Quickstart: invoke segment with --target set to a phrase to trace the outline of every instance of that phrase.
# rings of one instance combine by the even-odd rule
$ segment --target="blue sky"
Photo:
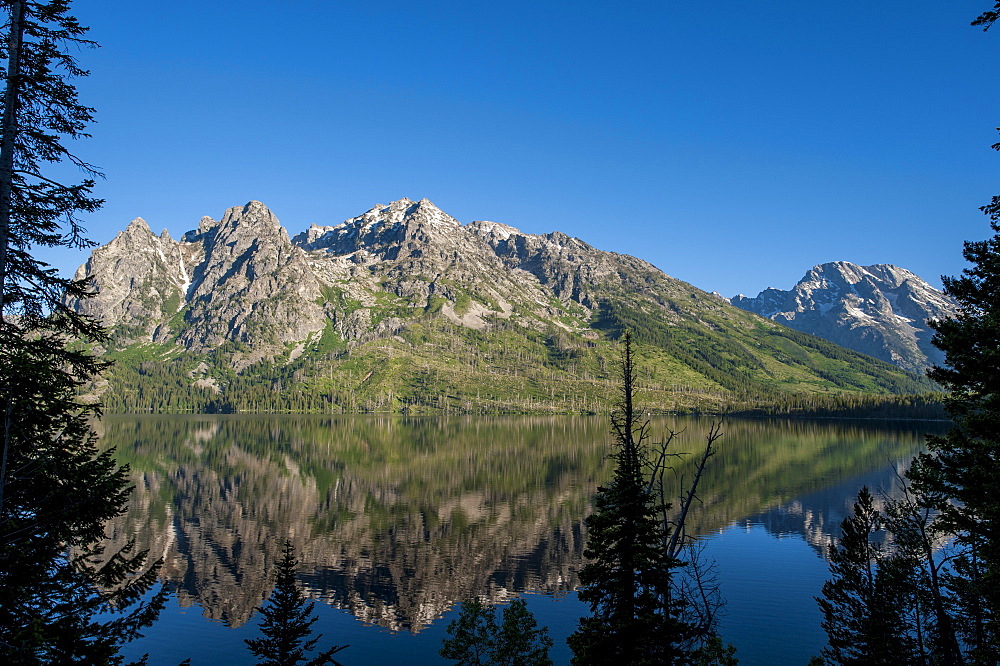
[[[104,244],[137,215],[177,237],[206,214],[218,219],[226,208],[257,198],[271,207],[293,235],[312,223],[335,224],[395,198],[428,198],[462,222],[487,218],[531,232],[564,231],[598,247],[644,258],[673,276],[728,296],[790,286],[815,264],[833,260],[898,264],[932,280],[962,270],[961,242],[988,236],[987,220],[977,209],[1000,191],[1000,155],[990,150],[1000,119],[997,57],[1000,36],[968,26],[992,1],[854,0],[831,4],[781,0],[749,2],[508,0],[502,3],[437,1],[261,0],[156,3],[77,0],[72,10],[103,48],[79,54],[92,76],[77,81],[82,101],[98,109],[92,138],[74,144],[74,151],[106,171],[96,193],[108,203],[85,222],[93,239]],[[53,264],[71,270],[86,257],[62,253],[46,255]]]

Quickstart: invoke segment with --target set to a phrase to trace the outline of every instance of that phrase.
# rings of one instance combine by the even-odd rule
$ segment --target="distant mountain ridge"
[[[791,290],[767,289],[754,298],[739,295],[730,300],[733,305],[768,318],[800,331],[821,337],[843,346],[895,364],[910,371],[921,372],[930,366],[945,362],[942,353],[930,343],[934,332],[926,325],[928,320],[955,316],[958,307],[953,300],[910,271],[888,264],[861,266],[845,261],[837,261],[814,266]]]
[[[291,238],[265,204],[254,201],[227,210],[220,221],[207,217],[179,240],[155,234],[138,218],[107,245],[97,248],[76,276],[92,278],[97,294],[69,305],[102,321],[113,332],[107,354],[119,361],[103,388],[109,409],[121,411],[222,410],[589,411],[606,408],[615,384],[617,356],[612,342],[628,327],[647,351],[647,383],[665,409],[700,409],[767,396],[919,392],[931,388],[925,380],[750,314],[628,255],[602,251],[564,233],[526,234],[506,224],[479,221],[462,224],[426,200],[400,199],[333,226],[314,225]]]

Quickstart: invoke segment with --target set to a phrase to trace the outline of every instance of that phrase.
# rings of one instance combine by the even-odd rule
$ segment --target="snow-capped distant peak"
[[[943,360],[939,351],[930,342],[933,332],[924,323],[929,319],[950,315],[955,312],[956,304],[910,271],[888,264],[862,266],[844,261],[835,261],[814,266],[788,291],[769,289],[753,298],[742,296],[731,299],[734,305],[774,320],[800,331],[816,335],[918,372]]]

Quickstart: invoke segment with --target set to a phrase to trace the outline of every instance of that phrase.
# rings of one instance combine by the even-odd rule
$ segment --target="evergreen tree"
[[[983,13],[973,21],[971,25],[976,26],[982,26],[984,31],[988,30],[1000,17],[1000,0],[995,2],[993,10],[989,10]]]
[[[824,616],[823,627],[828,636],[828,647],[822,651],[828,663],[844,665],[907,664],[920,663],[918,647],[911,638],[905,612],[911,607],[912,582],[914,569],[912,558],[891,556],[876,536],[884,528],[884,520],[867,488],[861,488],[852,515],[842,522],[840,543],[830,547],[829,553],[831,577],[823,586],[822,597],[817,599]]]
[[[294,554],[294,547],[290,540],[285,540],[282,559],[277,563],[275,588],[269,600],[259,610],[262,615],[261,630],[265,637],[260,639],[246,639],[249,650],[258,657],[258,666],[295,666],[301,663],[314,666],[335,662],[333,655],[349,646],[335,646],[310,659],[306,655],[314,649],[322,634],[306,640],[312,633],[312,625],[319,619],[313,614],[315,602],[308,602],[296,582],[297,561]]]
[[[989,217],[994,236],[983,241],[966,241],[962,255],[973,265],[957,277],[943,277],[945,292],[959,302],[959,314],[954,318],[928,322],[936,332],[932,342],[945,353],[946,366],[932,368],[928,375],[950,391],[945,405],[954,425],[944,437],[928,436],[929,453],[920,455],[908,474],[926,505],[940,512],[939,522],[961,548],[945,581],[953,594],[952,604],[957,627],[973,663],[1000,663],[1000,211],[1000,195],[980,209]],[[1000,17],[1000,2],[996,2],[994,8],[981,14],[971,23],[987,31]],[[1000,152],[1000,142],[991,147]]]
[[[495,613],[477,598],[472,598],[463,603],[458,618],[450,622],[446,630],[450,638],[445,639],[440,653],[443,658],[456,660],[457,666],[484,666],[490,663],[495,638],[497,631]]]
[[[103,202],[90,194],[98,171],[64,147],[64,140],[85,137],[85,125],[92,120],[93,109],[79,104],[71,78],[89,74],[79,67],[72,53],[82,47],[97,46],[84,37],[87,31],[69,12],[69,0],[34,2],[23,0],[1,0],[0,7],[9,17],[0,32],[5,48],[3,107],[0,122],[0,324],[5,343],[14,345],[24,332],[41,330],[88,339],[100,334],[100,328],[63,306],[64,298],[87,295],[88,282],[67,280],[31,254],[34,247],[88,247],[94,244],[87,240],[77,215],[97,210]],[[41,173],[43,163],[71,162],[91,177],[79,183],[63,184]]]
[[[546,627],[539,628],[524,599],[515,599],[502,612],[502,623],[498,626],[494,609],[486,606],[481,600],[474,598],[463,603],[459,617],[450,623],[446,630],[449,635],[444,641],[440,654],[447,659],[455,659],[458,666],[549,666],[553,663],[547,654],[553,643]]]
[[[584,556],[591,561],[581,570],[579,599],[590,604],[592,615],[580,619],[578,630],[567,639],[574,653],[573,664],[683,664],[688,658],[681,646],[691,638],[696,630],[681,619],[684,601],[675,595],[672,580],[675,570],[683,564],[664,550],[665,528],[659,517],[660,507],[646,477],[647,456],[643,441],[646,436],[646,423],[640,423],[633,402],[636,380],[631,337],[627,332],[623,339],[621,401],[611,420],[617,448],[612,456],[616,463],[614,475],[609,485],[598,489],[594,513],[587,518],[588,540]]]
[[[516,599],[502,609],[502,621],[499,631],[493,663],[503,666],[551,666],[552,662],[547,654],[553,643],[546,627],[538,628],[536,619],[528,609],[525,599]]]
[[[736,647],[731,644],[724,644],[721,637],[713,633],[705,640],[703,645],[695,652],[694,657],[693,666],[737,666],[738,660],[735,655],[736,651]]]
[[[975,658],[985,663],[1000,662],[1000,477],[1000,196],[982,209],[990,218],[994,235],[987,240],[965,242],[963,256],[972,264],[959,277],[944,277],[945,291],[959,303],[959,314],[954,318],[928,322],[936,332],[932,342],[945,353],[946,365],[929,370],[929,376],[950,391],[945,404],[954,424],[946,435],[928,437],[929,453],[919,456],[909,475],[926,504],[940,512],[939,521],[965,550],[956,565],[968,575],[961,586],[965,593],[962,601],[970,610],[974,626],[965,625]],[[1000,151],[1000,142],[992,147]]]
[[[93,664],[122,663],[117,649],[155,619],[164,600],[163,590],[146,603],[139,600],[156,582],[156,566],[144,570],[145,552],[133,553],[131,545],[107,555],[101,546],[105,522],[123,512],[129,492],[127,471],[117,466],[108,451],[97,455],[88,419],[95,413],[74,403],[78,381],[63,372],[51,372],[51,362],[59,357],[58,352],[47,358],[39,351],[45,340],[36,340],[32,350],[11,361],[18,349],[5,350],[3,370],[10,395],[6,492],[0,522],[0,662],[11,664],[64,663],[70,661]],[[98,613],[109,619],[97,620]]]
[[[0,662],[12,664],[64,663],[121,664],[118,648],[154,620],[164,599],[162,591],[143,604],[140,600],[156,581],[155,567],[145,569],[145,553],[133,553],[131,545],[111,554],[102,551],[103,523],[123,511],[129,490],[126,470],[118,467],[108,452],[98,454],[88,419],[100,414],[98,404],[80,405],[76,397],[79,387],[104,367],[86,350],[85,343],[102,340],[102,328],[62,306],[63,294],[85,294],[86,284],[63,279],[31,253],[37,246],[86,245],[76,214],[95,210],[102,202],[89,196],[92,180],[65,186],[40,173],[42,164],[67,161],[94,173],[92,168],[63,147],[63,139],[81,137],[93,110],[79,104],[70,78],[85,75],[70,53],[79,46],[93,46],[64,1],[35,2],[4,0],[0,5],[7,18],[0,31],[5,60],[0,76],[4,83],[0,121],[0,400],[3,446],[0,462]]]

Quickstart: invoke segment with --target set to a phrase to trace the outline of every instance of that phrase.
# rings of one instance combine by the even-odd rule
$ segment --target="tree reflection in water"
[[[610,440],[606,418],[596,417],[202,416],[111,416],[99,424],[104,445],[117,447],[119,461],[130,464],[136,489],[127,514],[109,527],[109,537],[118,544],[132,538],[165,561],[163,572],[182,606],[199,605],[207,617],[240,627],[270,590],[266,587],[286,536],[299,554],[301,580],[309,594],[379,627],[416,632],[471,594],[499,600],[524,590],[556,594],[574,589],[586,538],[583,526],[595,488],[611,472],[605,458]],[[888,464],[904,466],[936,424],[734,420],[727,423],[700,493],[702,501],[692,523],[692,533],[711,534],[736,521],[762,522],[778,531],[799,533],[818,548],[831,540],[856,491],[855,479],[874,473],[883,484],[892,484]],[[709,419],[655,417],[653,433],[677,430],[693,451],[704,439]],[[675,469],[679,485],[688,470],[684,462]]]

